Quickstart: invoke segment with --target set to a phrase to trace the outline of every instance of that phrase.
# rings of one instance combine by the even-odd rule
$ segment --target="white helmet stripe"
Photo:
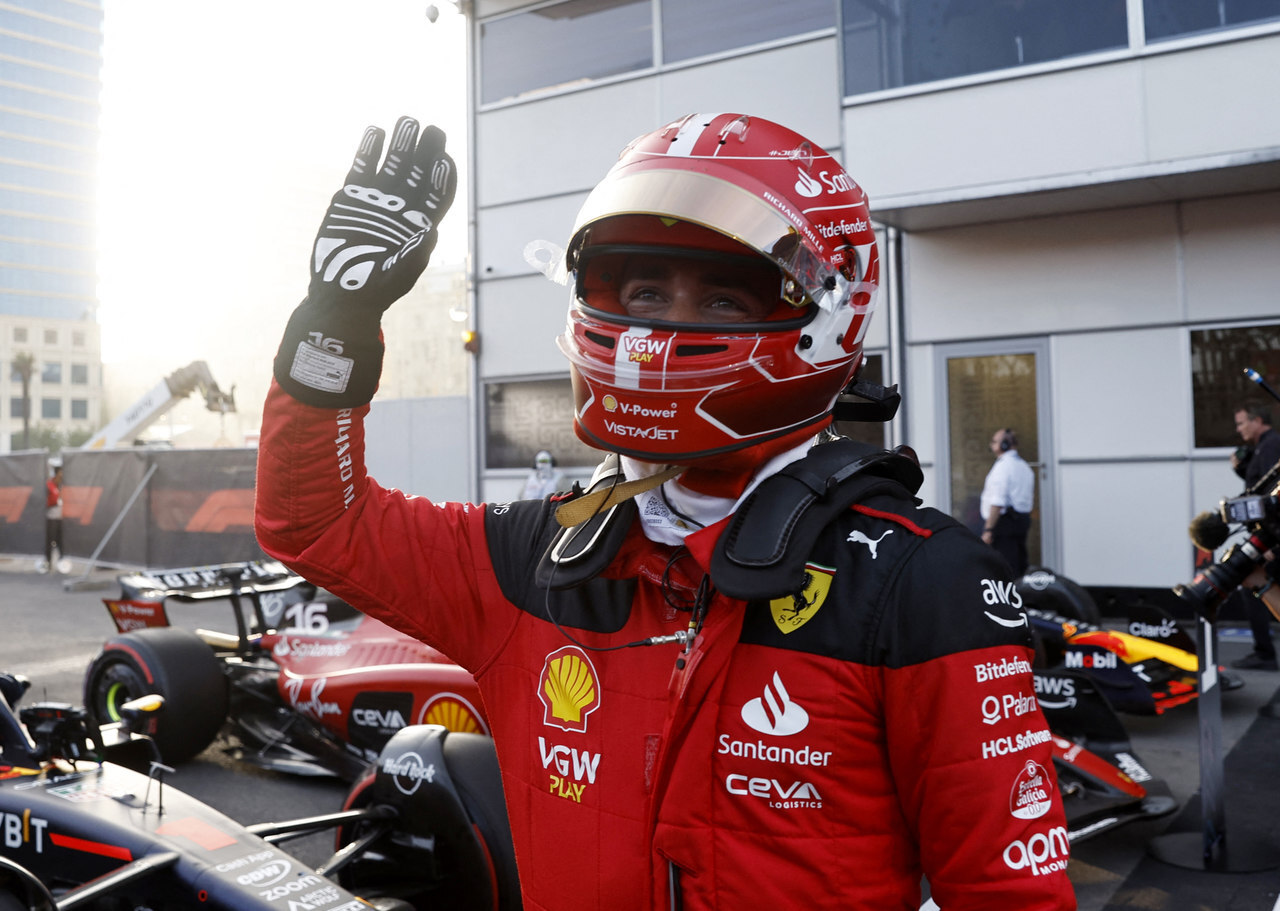
[[[691,155],[694,146],[706,130],[704,125],[712,122],[722,114],[695,114],[686,118],[682,124],[675,139],[667,149],[666,154],[676,156],[687,157]]]

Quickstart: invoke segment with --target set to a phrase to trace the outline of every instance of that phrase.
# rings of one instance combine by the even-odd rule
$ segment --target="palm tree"
[[[14,355],[13,362],[13,371],[19,375],[22,382],[23,420],[23,450],[28,449],[30,440],[30,386],[35,364],[34,355],[29,352],[19,352]]]

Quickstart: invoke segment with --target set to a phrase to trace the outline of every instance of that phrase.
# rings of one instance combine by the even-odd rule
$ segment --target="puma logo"
[[[854,530],[848,537],[846,541],[865,544],[869,549],[872,559],[877,559],[877,547],[879,543],[885,537],[893,533],[893,529],[889,529],[877,538],[873,539],[868,538],[862,531]]]

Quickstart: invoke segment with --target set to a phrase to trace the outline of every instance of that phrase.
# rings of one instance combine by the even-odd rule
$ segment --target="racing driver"
[[[962,526],[913,498],[922,476],[910,450],[882,451],[830,433],[837,396],[855,380],[879,278],[878,252],[864,193],[830,154],[791,130],[757,116],[691,114],[634,140],[585,201],[555,271],[572,289],[560,348],[569,362],[578,437],[605,454],[590,485],[544,499],[495,504],[434,503],[381,487],[365,473],[363,422],[382,367],[380,316],[422,273],[457,183],[442,131],[402,117],[390,137],[370,127],[315,240],[307,296],[290,317],[274,366],[258,461],[256,534],[267,552],[371,615],[444,651],[477,678],[499,758],[526,909],[826,908],[915,911],[926,877],[932,897],[945,911],[1074,909],[1067,839],[1047,728],[1032,690],[1030,630],[1003,562]]]

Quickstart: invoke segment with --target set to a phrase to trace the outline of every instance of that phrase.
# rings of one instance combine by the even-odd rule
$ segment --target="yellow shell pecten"
[[[594,703],[596,694],[594,678],[589,665],[577,655],[568,654],[550,661],[543,690],[551,702],[552,715],[571,723],[581,722],[582,710]]]
[[[423,718],[423,723],[442,725],[451,731],[467,733],[483,733],[480,724],[471,711],[458,700],[447,698],[441,698],[431,704]]]

